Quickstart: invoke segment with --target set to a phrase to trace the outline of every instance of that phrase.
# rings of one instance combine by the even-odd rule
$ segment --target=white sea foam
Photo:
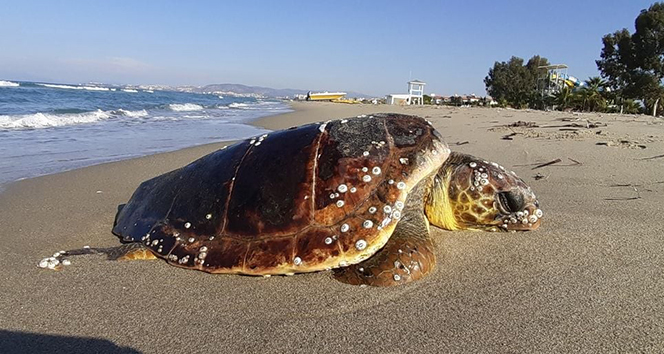
[[[148,112],[145,109],[137,111],[132,111],[121,109],[120,108],[117,112],[125,116],[135,118],[145,117],[148,116]]]
[[[0,80],[0,87],[15,87],[19,86],[19,84],[14,82],[8,81],[6,81]]]
[[[266,101],[261,101],[253,103],[232,103],[227,106],[230,108],[248,110],[272,110],[276,109],[279,110],[284,109],[284,106],[278,102]]]
[[[171,104],[170,103],[169,108],[174,111],[197,111],[202,110],[205,108],[203,106],[196,104],[190,103],[186,103],[184,104]]]
[[[60,115],[44,113],[39,113],[23,115],[0,115],[0,129],[13,129],[42,128],[55,127],[88,123],[92,123],[110,118],[112,115],[108,112],[99,110],[92,112],[81,113],[75,114],[64,114]]]
[[[132,93],[137,93],[138,91],[134,89],[122,89],[122,91]]]
[[[36,84],[38,85],[51,88],[68,89],[80,90],[99,91],[109,91],[110,89],[105,87],[87,86],[73,86],[69,85],[51,84]]]

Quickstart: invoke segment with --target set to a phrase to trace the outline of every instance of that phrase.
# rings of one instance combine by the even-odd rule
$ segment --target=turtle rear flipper
[[[429,273],[435,266],[434,246],[429,233],[427,222],[423,214],[419,212],[404,216],[396,228],[386,245],[369,259],[351,266],[334,270],[334,275],[337,280],[353,285],[390,286],[404,284],[419,279]]]

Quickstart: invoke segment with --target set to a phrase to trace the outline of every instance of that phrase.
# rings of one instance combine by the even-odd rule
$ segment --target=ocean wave
[[[37,113],[24,115],[4,116],[0,116],[0,129],[25,129],[44,128],[91,123],[111,118],[112,114],[98,109],[97,111],[91,112],[72,114],[59,114]]]
[[[133,111],[121,109],[118,110],[113,112],[122,115],[133,118],[138,118],[145,117],[149,115],[147,111],[145,109],[137,111]]]
[[[109,91],[110,89],[105,87],[87,86],[73,86],[69,85],[53,84],[37,84],[37,85],[51,88],[68,89],[80,90],[99,91]]]
[[[281,110],[285,109],[284,105],[281,102],[263,101],[252,103],[232,103],[227,106],[230,108],[248,110]]]
[[[169,108],[174,111],[179,111],[177,112],[184,111],[197,111],[202,110],[205,108],[203,106],[196,104],[190,103],[186,103],[184,104],[169,104]]]
[[[122,89],[123,92],[133,93],[137,93],[138,91],[134,89]]]
[[[19,86],[19,84],[14,82],[8,81],[6,81],[0,80],[0,87],[15,87]]]

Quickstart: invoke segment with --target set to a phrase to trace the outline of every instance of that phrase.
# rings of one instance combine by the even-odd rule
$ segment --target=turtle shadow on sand
[[[0,330],[0,353],[29,353],[33,354],[48,353],[61,353],[76,354],[99,353],[136,354],[142,353],[135,349],[128,347],[121,347],[108,340],[95,338],[66,336],[34,333],[14,331]]]
[[[62,256],[91,253],[105,253],[112,259],[163,259],[173,266],[216,273],[268,276],[334,270],[334,277],[345,283],[357,285],[390,286],[408,283],[427,275],[436,265],[433,240],[430,235],[431,225],[447,230],[528,231],[539,227],[542,215],[539,203],[529,186],[514,173],[497,164],[469,155],[452,152],[430,123],[419,117],[395,114],[378,114],[301,126],[245,140],[207,155],[185,166],[141,183],[127,204],[119,206],[112,232],[125,244],[119,247],[69,251],[41,261],[39,266],[57,268]]]

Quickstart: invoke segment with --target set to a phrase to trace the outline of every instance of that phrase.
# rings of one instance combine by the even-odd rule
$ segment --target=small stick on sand
[[[469,144],[469,141],[464,141],[462,142],[456,142],[457,147],[458,146],[462,145]]]
[[[501,138],[504,140],[513,140],[512,136],[514,136],[518,134],[519,133],[513,132],[507,135],[505,135]]]
[[[540,164],[532,168],[532,170],[533,170],[544,167],[558,163],[562,161],[562,160],[558,158],[552,161],[546,163]]]
[[[650,160],[664,157],[664,154],[660,154],[662,155],[651,156],[653,157],[642,158],[639,160]]]
[[[631,186],[636,193],[637,193],[637,196],[636,197],[618,198],[606,198],[603,200],[618,201],[624,201],[641,199],[640,193],[638,189],[633,185],[629,184],[628,186]]]
[[[568,157],[569,160],[573,162],[577,165],[582,165],[582,163],[574,159]]]

